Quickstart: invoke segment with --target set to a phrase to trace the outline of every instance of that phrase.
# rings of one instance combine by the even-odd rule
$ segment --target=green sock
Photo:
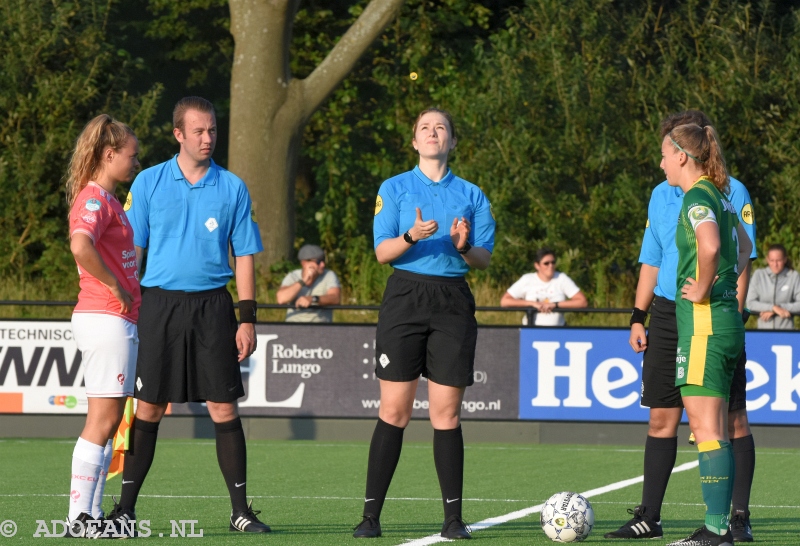
[[[727,528],[733,488],[734,468],[733,455],[730,442],[721,441],[709,441],[698,444],[699,453],[698,457],[702,492],[707,509],[705,517],[705,527],[717,534],[724,534]]]

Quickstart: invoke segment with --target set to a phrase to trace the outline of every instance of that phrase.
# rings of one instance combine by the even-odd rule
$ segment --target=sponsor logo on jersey
[[[381,365],[381,366],[385,368],[390,363],[390,359],[385,353],[380,356],[379,361]]]
[[[97,211],[101,208],[101,204],[100,201],[94,198],[91,198],[86,202],[84,207],[85,209],[93,212]]]
[[[204,225],[208,230],[209,232],[213,232],[218,227],[218,223],[215,218],[211,217],[209,218],[208,218]]]
[[[132,196],[132,192],[129,192],[126,199],[125,203],[123,207],[124,210],[127,211],[131,208],[132,204],[133,197]]]
[[[382,209],[383,205],[382,197],[379,194],[376,199],[375,210],[374,215],[376,215],[380,213]]]
[[[721,203],[723,207],[724,210],[732,214],[736,215],[738,213],[737,212],[735,208],[729,201],[725,199],[721,199]]]
[[[750,225],[754,225],[754,217],[752,205],[748,203],[743,208],[741,212],[741,217],[744,223]]]
[[[96,218],[94,214],[87,213],[80,217],[85,222],[89,224],[92,224],[96,222]]]

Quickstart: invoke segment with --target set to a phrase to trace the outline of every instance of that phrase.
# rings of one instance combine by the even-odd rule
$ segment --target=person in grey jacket
[[[756,270],[752,276],[746,301],[749,310],[758,314],[758,329],[787,330],[794,329],[793,314],[800,314],[800,274],[789,266],[785,247],[780,244],[774,244],[769,247],[767,258],[768,267]]]

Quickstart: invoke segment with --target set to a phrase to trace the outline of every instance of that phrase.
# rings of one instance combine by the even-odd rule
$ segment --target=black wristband
[[[636,324],[640,324],[644,325],[645,321],[647,317],[647,311],[642,310],[634,307],[631,315],[630,321],[630,325]]]
[[[456,250],[459,254],[464,255],[468,253],[468,252],[472,247],[468,241],[467,241],[462,249],[458,249],[456,246]]]
[[[257,304],[256,300],[240,300],[238,303],[239,313],[240,319],[240,323],[256,323]]]

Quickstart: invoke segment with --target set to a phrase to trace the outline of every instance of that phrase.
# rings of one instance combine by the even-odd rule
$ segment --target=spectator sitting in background
[[[535,320],[535,326],[561,326],[565,325],[564,315],[556,310],[560,308],[584,308],[589,305],[586,297],[577,286],[566,274],[556,271],[556,258],[553,250],[546,248],[542,248],[537,252],[534,266],[537,273],[527,273],[511,286],[501,299],[501,306],[506,307],[536,308],[538,312]]]
[[[768,267],[756,270],[752,277],[746,301],[747,307],[752,313],[759,312],[758,329],[792,330],[794,326],[793,314],[800,314],[800,274],[791,268],[785,248],[782,244],[774,244],[769,247],[767,258]]]
[[[325,269],[325,257],[323,249],[316,245],[305,245],[298,251],[298,258],[301,264],[301,268],[293,271],[286,275],[276,295],[277,304],[294,304],[294,308],[287,311],[286,322],[333,322],[333,310],[321,307],[340,304],[341,294],[340,284],[337,276],[333,271]]]

